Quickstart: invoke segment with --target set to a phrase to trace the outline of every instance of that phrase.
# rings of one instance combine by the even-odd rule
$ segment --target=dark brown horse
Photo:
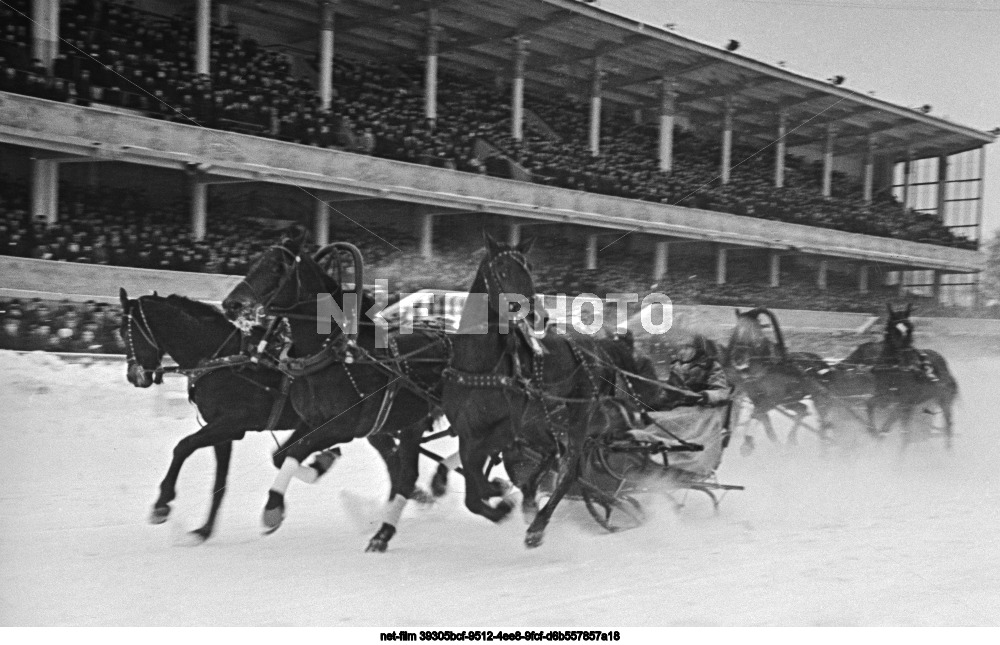
[[[189,382],[189,397],[206,423],[200,430],[182,439],[175,448],[168,471],[160,486],[160,492],[149,520],[156,525],[165,522],[171,510],[170,503],[176,496],[176,482],[185,460],[198,449],[212,446],[216,457],[216,472],[208,520],[191,534],[201,542],[211,537],[225,492],[233,441],[242,439],[246,432],[264,430],[271,415],[282,383],[282,374],[257,365],[244,365],[211,370]],[[197,368],[203,360],[240,354],[241,334],[220,311],[209,305],[179,296],[160,297],[154,294],[131,300],[123,288],[120,295],[123,314],[120,331],[126,345],[128,363],[127,378],[135,387],[146,388],[161,379],[163,355],[170,355],[183,370]],[[290,405],[285,405],[272,420],[278,430],[300,427],[302,422]],[[314,481],[331,463],[322,459],[316,468],[303,467],[305,479]]]
[[[338,248],[351,251],[355,261],[355,291],[347,292],[303,250],[304,232],[266,250],[251,266],[245,279],[225,298],[223,306],[229,318],[256,321],[261,310],[288,318],[292,335],[291,368],[297,370],[290,394],[295,411],[304,419],[307,427],[296,432],[285,444],[280,472],[271,487],[263,518],[266,527],[275,531],[285,516],[284,492],[300,464],[309,454],[358,438],[367,438],[385,460],[391,480],[391,490],[381,526],[369,542],[368,551],[386,551],[406,502],[415,495],[421,437],[430,426],[435,409],[432,400],[438,395],[441,372],[447,361],[449,345],[443,333],[416,328],[413,333],[389,333],[371,317],[362,318],[377,308],[375,298],[363,288],[362,261],[356,248],[346,244],[330,245],[316,255]],[[329,311],[343,312],[342,322],[332,323]],[[351,320],[359,323],[353,330]]]
[[[442,403],[453,430],[457,433],[466,482],[466,506],[473,512],[497,523],[511,512],[511,504],[503,499],[494,506],[487,501],[501,492],[485,475],[486,463],[501,453],[508,473],[520,472],[526,447],[543,458],[526,460],[538,465],[515,482],[523,494],[522,510],[532,519],[524,542],[531,548],[539,545],[555,507],[579,477],[581,448],[589,431],[597,397],[613,394],[615,373],[591,358],[600,351],[593,339],[573,340],[550,332],[541,337],[536,330],[544,328],[544,315],[538,303],[527,255],[532,243],[528,240],[512,248],[485,235],[487,252],[480,264],[454,340],[451,366],[445,375]],[[561,476],[545,506],[538,511],[535,500],[540,478],[555,467]]]
[[[911,425],[914,413],[930,403],[937,404],[943,415],[946,448],[952,446],[953,405],[958,395],[958,384],[951,373],[943,356],[932,350],[918,350],[913,345],[913,322],[909,319],[913,308],[908,304],[905,310],[895,310],[887,304],[887,319],[882,341],[865,343],[856,348],[842,363],[844,369],[871,368],[872,392],[866,403],[868,415],[868,430],[874,437],[880,437],[891,430],[894,423],[898,422],[903,430],[904,448],[911,438]],[[882,427],[876,427],[875,416],[879,409],[890,411]]]
[[[798,429],[809,412],[803,400],[811,397],[819,419],[818,427],[821,440],[827,437],[826,413],[832,403],[829,391],[821,381],[830,368],[819,355],[802,352],[788,352],[779,322],[772,312],[765,308],[755,308],[744,312],[736,311],[736,323],[722,361],[728,380],[754,405],[751,418],[760,422],[770,440],[778,440],[769,415],[772,410],[782,411],[793,419],[793,426],[788,435],[788,442],[795,443]],[[775,338],[773,342],[768,338],[759,320],[764,315],[770,322]],[[744,453],[752,449],[752,440],[745,445]]]

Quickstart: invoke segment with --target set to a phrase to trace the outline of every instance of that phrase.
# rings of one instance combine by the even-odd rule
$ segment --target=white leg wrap
[[[450,470],[454,471],[461,466],[461,460],[459,452],[455,452],[443,460],[442,464],[446,466]]]
[[[319,474],[314,468],[307,466],[301,466],[301,465],[296,468],[294,475],[295,478],[308,484],[312,484],[319,478]]]
[[[398,523],[404,508],[408,500],[401,495],[396,495],[387,502],[383,510],[383,522],[395,527]]]
[[[292,478],[299,467],[299,462],[291,457],[286,457],[283,462],[282,466],[272,485],[271,490],[280,494],[284,494]]]

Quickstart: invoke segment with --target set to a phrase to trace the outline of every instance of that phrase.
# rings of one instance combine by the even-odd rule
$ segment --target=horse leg
[[[224,496],[232,451],[233,441],[224,441],[213,446],[216,458],[216,474],[213,487],[212,500],[208,518],[203,526],[190,533],[201,541],[207,540],[212,535],[218,512]]]
[[[775,431],[768,412],[763,412],[754,415],[754,418],[758,419],[764,428],[767,438],[773,443],[778,443],[779,441],[778,437]]]
[[[482,443],[471,438],[462,439],[462,434],[459,434],[460,440],[460,452],[463,470],[466,480],[466,491],[465,500],[466,506],[471,512],[484,517],[495,523],[505,519],[512,509],[511,504],[505,500],[501,500],[496,507],[491,506],[485,501],[489,496],[490,486],[484,471],[491,454]]]
[[[209,422],[198,431],[180,440],[174,448],[171,463],[165,476],[160,485],[160,493],[156,501],[149,521],[154,524],[160,524],[166,521],[170,513],[170,502],[176,498],[176,483],[183,465],[187,458],[197,450],[217,443],[224,440],[224,432],[227,427],[217,422]]]
[[[431,491],[434,497],[441,497],[447,492],[449,471],[455,470],[461,466],[461,458],[459,452],[455,452],[438,464],[437,468],[431,482]]]
[[[379,529],[371,539],[366,549],[369,552],[385,552],[389,541],[396,533],[399,520],[408,500],[413,498],[419,473],[419,453],[423,431],[419,426],[417,430],[405,430],[397,448],[391,438],[380,446],[375,440],[377,436],[368,439],[379,450],[389,467],[391,484],[390,496],[383,510],[383,521]],[[386,448],[386,444],[392,444],[391,451]]]
[[[541,545],[545,530],[557,505],[577,480],[579,476],[580,458],[580,452],[575,448],[570,448],[571,452],[567,455],[568,459],[568,468],[565,476],[560,479],[546,504],[541,508],[528,528],[525,538],[525,545],[529,548],[534,548]]]
[[[262,516],[262,522],[266,529],[265,533],[270,534],[277,530],[283,522],[285,515],[285,507],[284,496],[291,479],[299,474],[300,465],[314,450],[329,446],[314,446],[315,433],[305,424],[300,424],[292,435],[274,454],[274,461],[279,470],[269,490],[268,497]]]
[[[953,429],[953,413],[952,406],[953,400],[943,398],[939,400],[939,406],[942,412],[945,424],[944,430],[945,436],[945,448],[950,451],[952,447]]]

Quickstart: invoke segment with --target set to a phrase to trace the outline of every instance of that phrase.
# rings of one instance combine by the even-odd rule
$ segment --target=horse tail
[[[767,316],[770,321],[775,334],[779,358],[783,359],[787,357],[787,350],[780,325],[775,315],[767,308],[762,307],[758,309],[758,313]]]

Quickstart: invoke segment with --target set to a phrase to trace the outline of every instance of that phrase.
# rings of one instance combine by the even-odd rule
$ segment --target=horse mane
[[[217,308],[207,303],[176,294],[173,294],[161,299],[175,307],[196,318],[210,321],[219,320],[226,320],[225,315]]]

